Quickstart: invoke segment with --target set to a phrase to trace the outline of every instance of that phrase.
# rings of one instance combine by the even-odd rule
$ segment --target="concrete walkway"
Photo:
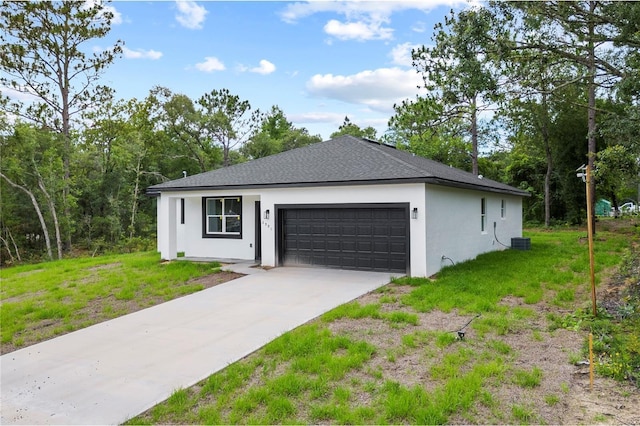
[[[150,308],[143,310],[4,355],[0,359],[1,424],[119,424],[164,400],[177,389],[190,386],[261,347],[278,336],[336,307],[390,282],[391,274],[385,273],[299,268],[277,268],[266,272],[250,275]]]

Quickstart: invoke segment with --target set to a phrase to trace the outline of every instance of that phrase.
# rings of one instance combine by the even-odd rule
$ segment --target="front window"
[[[240,237],[241,231],[242,201],[240,197],[223,197],[219,198],[207,198],[203,199],[204,215],[203,236],[208,237]]]

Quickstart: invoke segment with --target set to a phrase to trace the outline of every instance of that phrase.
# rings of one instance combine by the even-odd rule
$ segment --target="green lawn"
[[[586,232],[581,230],[527,230],[533,246],[530,251],[509,250],[485,254],[474,260],[443,269],[435,279],[402,278],[361,299],[348,303],[278,338],[261,349],[190,388],[177,390],[169,399],[130,421],[134,424],[176,423],[181,424],[317,424],[557,423],[574,419],[564,417],[582,388],[571,382],[576,378],[560,374],[557,368],[586,358],[586,335],[594,333],[598,374],[619,380],[640,382],[640,303],[638,294],[623,294],[614,310],[601,308],[598,318],[591,317]],[[192,278],[214,273],[225,279],[217,264],[178,262],[162,263],[155,252],[103,257],[74,259],[2,269],[0,288],[3,353],[24,346],[204,288]],[[640,280],[638,253],[640,227],[632,221],[600,223],[596,240],[596,275],[599,288],[616,281],[630,284]],[[455,331],[469,321],[466,338],[459,340]],[[596,417],[580,420],[587,423],[603,421]],[[631,406],[626,399],[615,404]]]
[[[89,258],[78,258],[7,268],[0,271],[0,312],[2,353],[6,352],[162,302],[203,289],[203,284],[188,282],[193,278],[219,271],[219,263],[161,262],[158,253],[147,252]]]

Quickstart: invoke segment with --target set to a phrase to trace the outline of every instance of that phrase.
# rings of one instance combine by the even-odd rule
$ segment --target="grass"
[[[532,238],[532,250],[495,252],[442,270],[435,279],[402,278],[376,291],[378,303],[349,302],[274,340],[261,349],[187,389],[177,389],[169,399],[127,422],[131,424],[344,424],[554,423],[543,412],[561,409],[574,394],[571,384],[557,380],[552,388],[546,384],[554,376],[533,363],[516,362],[524,349],[507,338],[522,334],[531,345],[541,345],[553,332],[535,324],[549,322],[556,328],[584,331],[587,327],[599,337],[600,350],[629,346],[626,351],[600,352],[603,366],[607,360],[612,369],[629,361],[640,342],[634,341],[629,329],[604,316],[593,322],[581,307],[589,306],[588,256],[582,230],[534,230],[525,235]],[[72,262],[56,265],[56,271],[49,271],[57,262],[14,270],[2,276],[3,328],[6,303],[21,303],[21,311],[8,316],[8,321],[25,314],[33,324],[46,318],[66,318],[75,314],[68,307],[104,296],[132,300],[174,297],[164,293],[168,287],[183,287],[186,277],[211,272],[216,265],[195,265],[179,262],[161,266],[156,255],[142,254],[132,257],[132,264],[119,256],[86,262],[84,275],[75,270]],[[640,236],[599,231],[596,247],[596,278],[600,283],[626,257],[631,241],[640,241]],[[20,292],[14,282],[47,274],[56,284],[43,279],[42,286]],[[459,319],[453,325],[444,318],[439,326],[425,322],[423,314],[438,311]],[[105,281],[86,297],[80,289],[99,280],[103,271]],[[467,327],[468,337],[460,340],[455,332],[470,318],[474,318]],[[544,316],[535,305],[544,303],[551,312],[574,312]],[[528,397],[536,391],[544,407],[535,406]],[[504,385],[514,397],[506,401],[499,396]],[[419,366],[424,374],[418,377],[412,374],[411,365]],[[149,284],[156,273],[161,274],[155,286]],[[386,330],[390,335],[376,334],[375,327]],[[188,271],[177,270],[188,265],[197,269]],[[568,353],[563,363],[578,357]],[[106,306],[105,315],[118,315]],[[135,272],[137,262],[144,273]],[[56,300],[43,306],[41,300]],[[111,273],[122,278],[110,280]],[[349,323],[347,331],[339,327]]]
[[[526,233],[533,240],[532,251],[508,250],[488,253],[480,256],[476,260],[444,268],[438,275],[437,280],[432,281],[422,278],[406,278],[397,281],[418,287],[414,291],[401,300],[421,313],[437,309],[447,312],[457,309],[464,313],[477,313],[494,312],[499,309],[498,304],[505,296],[514,296],[522,298],[525,303],[532,304],[538,303],[548,294],[553,294],[558,303],[569,303],[575,298],[574,291],[588,291],[583,287],[588,281],[588,252],[580,239],[585,233],[581,231],[552,232],[539,230]],[[603,231],[604,237],[600,237],[595,248],[595,255],[597,262],[596,272],[599,278],[603,271],[618,265],[621,257],[629,244],[626,239]]]
[[[76,258],[3,269],[0,278],[0,298],[2,302],[0,315],[2,345],[18,347],[43,340],[119,316],[132,310],[139,309],[204,289],[202,284],[192,283],[190,279],[219,271],[219,263],[161,262],[158,254],[149,252],[88,258]]]
[[[379,303],[362,304],[355,302],[345,304],[325,314],[319,319],[282,336],[247,358],[210,377],[200,385],[188,390],[187,399],[193,403],[183,411],[169,410],[164,402],[130,423],[233,423],[442,424],[452,422],[487,422],[476,417],[479,406],[490,412],[489,422],[526,424],[542,422],[543,418],[525,396],[520,402],[505,406],[489,391],[510,382],[526,393],[540,387],[545,375],[541,367],[517,368],[512,364],[518,353],[501,337],[525,331],[533,345],[543,341],[548,332],[531,327],[531,320],[542,320],[533,308],[526,306],[507,306],[500,303],[506,297],[517,297],[526,304],[545,303],[563,308],[588,300],[588,256],[579,231],[550,232],[536,231],[527,233],[532,239],[533,250],[527,252],[511,251],[495,252],[480,256],[477,260],[445,268],[435,280],[402,278],[379,290]],[[388,324],[389,328],[402,327],[399,341],[383,349],[367,342],[367,331],[354,335],[330,332],[331,325],[342,320],[357,321],[362,319],[377,320]],[[470,325],[478,337],[478,341],[459,340],[454,331],[463,324],[451,325],[451,330],[429,330],[421,326],[419,313],[437,309],[446,313],[454,311],[467,315],[480,314]],[[380,362],[395,365],[412,353],[422,353],[420,362],[430,365],[426,385],[407,385],[392,378]],[[602,280],[603,273],[618,265],[629,243],[623,236],[601,232],[596,251],[598,280]],[[548,407],[560,406],[570,392],[570,386],[563,382],[554,392],[540,395]],[[393,286],[413,286],[411,293],[399,297],[393,294]],[[387,311],[384,304],[397,306],[399,302],[404,307]]]

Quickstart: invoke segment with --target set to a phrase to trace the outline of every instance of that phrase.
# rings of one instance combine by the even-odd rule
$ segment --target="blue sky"
[[[325,139],[342,123],[345,115],[361,127],[372,126],[381,134],[393,112],[393,104],[417,94],[421,78],[411,66],[411,47],[430,43],[434,24],[442,21],[450,9],[458,10],[470,6],[469,2],[456,0],[421,0],[376,2],[375,1],[321,1],[299,2],[269,1],[118,1],[108,4],[115,12],[115,20],[108,38],[96,41],[95,49],[104,48],[117,39],[125,41],[125,52],[104,74],[103,83],[115,88],[118,97],[143,99],[152,87],[159,85],[195,99],[212,90],[226,88],[262,111],[267,111],[277,104],[295,126],[307,128],[313,134],[319,134]]]

